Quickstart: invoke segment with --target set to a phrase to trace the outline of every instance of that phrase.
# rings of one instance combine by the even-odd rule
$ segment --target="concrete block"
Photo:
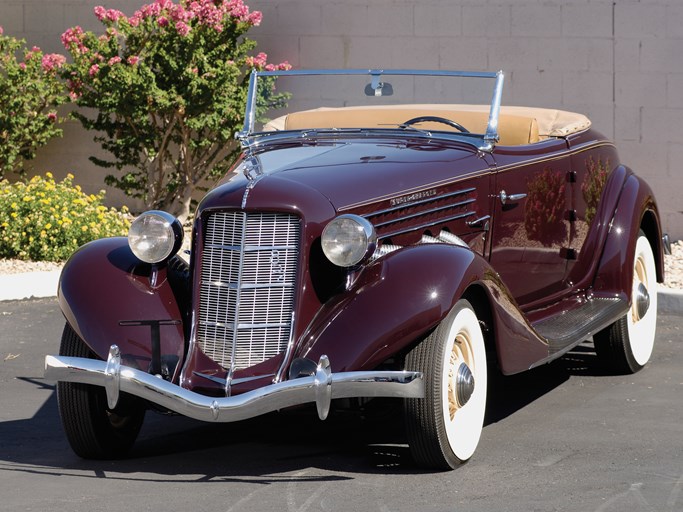
[[[513,3],[511,7],[511,35],[522,37],[535,37],[539,36],[548,37],[556,37],[561,34],[562,25],[561,20],[561,9],[559,5],[527,4],[520,4]]]
[[[460,5],[445,4],[433,5],[426,5],[421,3],[414,6],[414,32],[416,36],[449,37],[459,36],[462,32],[462,9]]]
[[[413,23],[414,5],[411,3],[400,3],[396,2],[387,4],[376,2],[368,2],[368,6],[366,16],[369,27],[369,31],[364,35],[391,37],[410,36],[414,34]]]
[[[346,37],[304,36],[299,40],[299,61],[303,67],[310,68],[341,68],[348,67],[348,51],[350,43],[350,38]]]
[[[18,2],[19,3],[4,3],[0,4],[0,26],[2,26],[5,34],[14,36],[25,31],[24,26],[24,13],[23,4]]]
[[[620,71],[615,73],[615,100],[617,105],[661,107],[665,106],[667,85],[666,76],[660,73],[656,74],[652,73],[643,73],[635,71]]]
[[[615,71],[635,71],[640,70],[641,41],[637,39],[625,39],[619,38],[614,43],[614,65]]]
[[[667,82],[666,105],[670,107],[683,108],[683,73],[679,73],[675,74],[668,74],[666,78]]]
[[[553,38],[541,38],[537,40],[538,52],[538,62],[537,66],[539,70],[583,71],[588,70],[589,66],[588,47],[583,39],[575,38],[564,38],[557,37]]]
[[[663,142],[683,143],[683,126],[681,126],[680,120],[683,113],[683,109],[667,108],[653,108],[645,107],[642,110],[641,135],[643,142],[653,142],[659,145]]]
[[[562,13],[562,36],[591,37],[599,37],[612,38],[612,7],[611,3],[568,3],[562,5],[561,9]]]
[[[316,35],[326,33],[321,31],[322,23],[322,7],[311,2],[306,3],[302,2],[300,3],[278,6],[276,10],[277,21],[277,25],[273,28],[277,34],[286,35]]]
[[[368,5],[363,5],[340,3],[322,4],[322,20],[321,27],[322,33],[330,36],[334,35],[357,36],[366,36],[374,34],[373,28],[368,22]]]
[[[443,69],[480,71],[483,69],[492,69],[487,65],[486,55],[482,54],[482,49],[486,49],[487,41],[486,37],[455,37],[451,38],[439,38],[439,53],[440,63],[439,67]]]
[[[667,155],[662,149],[660,145],[654,145],[648,142],[641,142],[619,141],[617,147],[621,162],[631,168],[640,176],[646,179],[652,187],[655,180],[661,180],[661,184],[665,183],[667,159]],[[669,187],[662,187],[662,194],[665,188],[672,188],[669,180]],[[665,198],[658,196],[658,202]]]
[[[479,3],[475,5],[463,5],[462,9],[463,23],[463,35],[468,36],[477,36],[498,37],[509,36],[511,33],[511,9],[509,5],[484,5]]]
[[[663,37],[667,23],[667,7],[663,5],[630,4],[621,2],[615,2],[614,11],[614,30],[616,38],[634,38],[639,39],[651,37]],[[678,23],[680,26],[680,17]]]
[[[346,46],[344,46],[346,67],[369,68],[385,68],[410,67],[399,58],[398,62],[394,61],[394,39],[385,37],[354,37],[352,38],[342,38]]]
[[[666,7],[666,37],[683,38],[683,5],[681,2],[674,0],[669,0],[668,4]]]
[[[488,39],[488,65],[489,69],[518,70],[538,70],[539,50],[536,38],[498,38],[492,37]]]
[[[391,60],[393,66],[424,69],[435,69],[439,68],[439,42],[437,38],[417,37],[403,37],[399,38],[393,38],[391,46],[392,55]]]
[[[639,141],[640,137],[640,107],[628,105],[626,106],[615,105],[614,136],[616,143],[623,141]]]
[[[667,167],[669,176],[674,179],[680,179],[683,174],[683,143],[670,143],[668,146],[668,163]],[[683,201],[679,206],[683,209]]]
[[[511,73],[510,79],[506,81],[506,87],[511,87],[513,92],[512,103],[516,105],[522,105],[542,107],[557,108],[562,104],[562,95],[563,75],[561,71],[517,70]]]
[[[642,40],[640,59],[640,69],[643,71],[668,72],[683,72],[683,39],[653,39],[648,39]]]
[[[563,76],[563,102],[566,104],[581,104],[598,106],[605,105],[611,105],[613,101],[613,74],[608,71],[580,71],[576,72],[565,72]]]
[[[27,3],[24,7],[24,28],[27,33],[61,35],[64,31],[66,27],[64,13],[64,4],[61,2],[44,2],[39,4]]]
[[[613,71],[614,63],[614,43],[612,39],[596,38],[591,39],[585,39],[581,40],[584,46],[588,59],[588,66],[590,70],[603,71]]]

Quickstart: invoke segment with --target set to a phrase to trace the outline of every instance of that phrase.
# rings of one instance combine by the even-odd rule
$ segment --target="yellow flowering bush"
[[[124,206],[121,211],[101,205],[106,192],[102,191],[98,194],[85,194],[78,185],[73,184],[74,176],[70,174],[60,182],[56,182],[52,174],[48,172],[43,176],[35,176],[28,183],[22,182],[10,183],[6,180],[0,181],[0,258],[12,258],[37,261],[64,261],[79,247],[85,243],[100,238],[127,234],[130,223],[127,217],[128,209]]]

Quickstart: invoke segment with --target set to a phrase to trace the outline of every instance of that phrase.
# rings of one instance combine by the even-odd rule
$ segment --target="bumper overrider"
[[[331,400],[336,398],[371,397],[424,398],[423,373],[406,371],[368,371],[332,373],[329,360],[325,355],[320,358],[315,374],[273,384],[235,396],[220,398],[211,397],[190,391],[154,375],[121,364],[120,349],[112,344],[107,361],[95,360],[86,358],[48,355],[45,360],[45,376],[46,380],[81,383],[105,387],[109,408],[115,408],[120,392],[131,394],[183,415],[203,421],[229,422],[243,420],[288,407],[315,401],[320,419],[325,419],[329,412]]]

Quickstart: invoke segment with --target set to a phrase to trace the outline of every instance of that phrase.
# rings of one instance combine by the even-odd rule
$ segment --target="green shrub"
[[[51,173],[46,173],[45,177],[35,176],[28,183],[20,182],[11,184],[6,180],[0,181],[0,257],[39,261],[61,261],[67,259],[78,247],[91,240],[110,236],[125,235],[130,224],[126,216],[127,208],[123,207],[120,212],[112,208],[107,208],[101,204],[105,194],[104,190],[97,194],[85,194],[78,185],[73,184],[74,175],[69,174],[62,182],[56,182]]]
[[[56,107],[66,102],[67,98],[66,88],[59,78],[58,72],[65,62],[65,56],[57,54],[45,54],[37,47],[27,48],[24,40],[5,35],[0,26],[0,180],[12,172],[21,173],[26,166],[26,161],[34,158],[38,148],[46,144],[51,138],[62,135],[62,131],[58,126],[59,120]]]
[[[95,139],[110,156],[90,158],[94,163],[108,169],[114,168],[122,172],[106,175],[105,182],[120,189],[130,196],[144,200],[146,208],[165,210],[185,220],[191,212],[191,202],[194,192],[224,174],[231,166],[230,154],[239,149],[233,134],[242,128],[250,70],[255,69],[290,69],[289,63],[268,64],[266,54],[249,55],[256,46],[246,35],[250,28],[260,24],[263,15],[258,11],[252,11],[240,0],[155,0],[128,16],[118,10],[95,7],[94,14],[103,26],[99,32],[84,31],[80,26],[69,28],[62,34],[62,41],[72,60],[59,70],[67,82],[72,100],[81,108],[72,113],[86,129],[98,132]],[[268,97],[271,104],[281,106],[286,97],[274,92]]]

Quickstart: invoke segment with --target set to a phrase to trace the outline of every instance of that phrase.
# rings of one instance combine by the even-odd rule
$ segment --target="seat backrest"
[[[397,126],[412,118],[423,116],[434,116],[447,118],[460,124],[473,133],[485,133],[488,122],[488,111],[463,111],[449,106],[423,105],[401,105],[397,106],[324,108],[287,114],[281,129],[290,130],[333,128],[377,128]],[[501,145],[524,145],[539,141],[538,125],[535,118],[521,115],[500,114],[498,128]],[[458,131],[444,123],[426,122],[413,125],[417,128],[427,130]]]

